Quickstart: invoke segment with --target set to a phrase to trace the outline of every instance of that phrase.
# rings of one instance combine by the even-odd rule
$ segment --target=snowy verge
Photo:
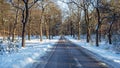
[[[52,48],[55,43],[59,40],[59,37],[56,37],[52,40],[45,40],[45,39],[41,42],[40,43],[39,39],[32,39],[31,41],[27,40],[26,41],[26,47],[22,48],[19,49],[18,52],[14,52],[9,54],[10,53],[3,54],[5,55],[0,55],[0,68],[28,68],[32,67],[32,64],[38,59],[46,54],[49,48]]]
[[[36,60],[33,64],[31,68],[45,68],[45,67],[48,63],[48,62],[53,54],[57,46],[55,46],[53,47],[47,51],[47,54],[46,54],[42,57]],[[56,45],[56,44],[55,43],[55,45]]]
[[[119,59],[120,55],[120,54],[118,54],[114,51],[110,49],[107,47],[105,46],[109,46],[111,45],[106,45],[102,42],[101,44],[100,42],[100,47],[93,46],[95,45],[92,43],[86,43],[86,40],[85,39],[77,40],[76,40],[69,36],[65,36],[65,37],[74,43],[86,49],[86,51],[85,49],[86,53],[88,53],[93,56],[95,57],[93,58],[95,58],[106,63],[112,67],[115,68],[119,68],[120,66],[120,57]]]

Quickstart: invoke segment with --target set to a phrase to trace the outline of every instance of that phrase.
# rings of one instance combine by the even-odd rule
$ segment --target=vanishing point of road
[[[54,46],[55,48],[55,49],[52,54],[51,56],[45,65],[44,68],[109,68],[106,64],[100,61],[96,60],[96,59],[91,57],[90,55],[85,52],[84,53],[84,48],[80,47],[66,39],[67,38],[62,37],[61,38],[58,43]],[[38,64],[36,68],[40,68]]]

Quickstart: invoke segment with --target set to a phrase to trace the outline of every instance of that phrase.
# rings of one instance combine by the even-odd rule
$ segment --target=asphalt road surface
[[[79,47],[73,43],[68,40],[67,40],[63,37],[62,37],[56,46],[56,48],[52,55],[45,66],[45,68],[108,68],[106,64],[100,61],[96,61],[98,60],[92,58],[92,57],[85,53],[82,47]],[[39,68],[38,66],[37,68]]]

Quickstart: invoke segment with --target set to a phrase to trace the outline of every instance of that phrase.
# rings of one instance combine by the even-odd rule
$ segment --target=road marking
[[[105,63],[101,62],[98,64],[105,66],[107,66]]]
[[[79,67],[82,67],[82,64],[80,64],[77,58],[74,58],[75,62],[76,60],[77,65],[75,66]],[[72,53],[71,49],[72,47],[71,48],[68,46],[67,45],[68,50],[69,48],[70,50],[71,55]]]
[[[79,67],[82,67],[82,64],[80,64],[77,58],[74,58],[75,62],[76,60],[77,65],[75,66]]]

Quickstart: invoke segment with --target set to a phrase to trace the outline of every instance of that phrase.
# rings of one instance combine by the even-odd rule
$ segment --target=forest
[[[70,35],[79,40],[81,35],[85,35],[86,37],[86,42],[88,43],[94,41],[96,41],[96,46],[99,46],[99,42],[103,40],[105,40],[110,44],[112,44],[114,42],[119,42],[120,36],[119,38],[120,32],[120,25],[119,21],[120,15],[120,1],[118,0],[69,0],[65,1],[63,0],[59,0],[60,2],[65,4],[68,7],[65,7],[66,9],[61,10],[61,6],[63,5],[58,5],[56,0],[0,0],[0,36],[4,38],[2,38],[3,41],[7,39],[10,39],[12,43],[13,42],[15,41],[16,37],[22,37],[22,47],[25,47],[25,43],[26,35],[29,40],[31,39],[31,36],[35,36],[41,39],[39,40],[42,41],[42,36],[46,36],[47,39],[51,39],[54,37],[52,36],[65,35]]]

